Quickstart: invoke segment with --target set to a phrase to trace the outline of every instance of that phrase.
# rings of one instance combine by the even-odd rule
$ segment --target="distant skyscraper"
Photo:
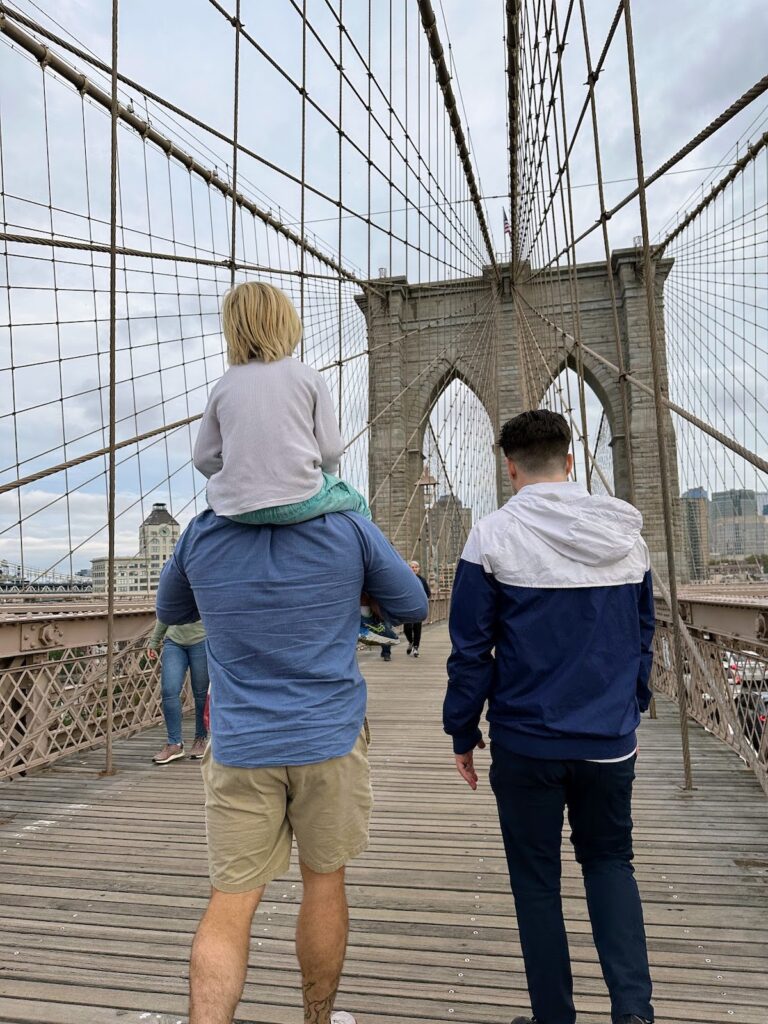
[[[711,541],[712,550],[721,556],[743,558],[768,554],[768,519],[763,515],[752,514],[743,516],[722,517],[715,520]]]
[[[713,493],[710,511],[710,550],[722,557],[746,558],[768,554],[768,521],[758,506],[758,497],[755,491],[747,489],[733,489]]]
[[[698,487],[686,491],[681,498],[686,545],[686,551],[691,579],[700,580],[707,578],[709,557],[709,504],[707,492],[704,488]]]
[[[713,517],[737,517],[758,514],[756,494],[754,490],[742,489],[731,489],[712,493],[712,509]]]

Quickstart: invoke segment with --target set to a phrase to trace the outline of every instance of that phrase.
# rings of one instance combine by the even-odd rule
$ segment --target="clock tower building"
[[[139,532],[139,557],[146,565],[149,587],[153,591],[157,589],[160,573],[165,563],[171,556],[180,534],[180,526],[167,510],[165,503],[155,503],[150,513],[141,525]]]
[[[148,594],[157,590],[161,570],[172,554],[180,533],[180,526],[167,510],[165,503],[155,503],[139,529],[139,551],[137,555],[114,557],[114,590],[119,596],[137,594]],[[108,559],[103,557],[92,560],[93,593],[103,593],[107,592],[108,568]]]

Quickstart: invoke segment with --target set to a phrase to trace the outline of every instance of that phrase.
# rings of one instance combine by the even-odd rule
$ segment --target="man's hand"
[[[474,792],[477,788],[478,778],[473,761],[474,750],[470,750],[462,754],[455,755],[456,766],[459,773]],[[482,737],[477,743],[475,749],[484,749],[486,745]]]
[[[150,661],[156,660],[158,656],[158,653],[156,649],[150,647],[147,650],[147,655]]]

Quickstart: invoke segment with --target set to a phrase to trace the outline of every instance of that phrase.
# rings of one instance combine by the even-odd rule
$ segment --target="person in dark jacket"
[[[573,466],[570,431],[563,416],[538,409],[510,420],[502,429],[500,443],[506,457],[513,495],[504,507],[474,525],[457,568],[450,617],[451,650],[444,710],[444,728],[453,738],[457,770],[474,791],[479,783],[472,752],[485,746],[478,723],[487,700],[491,744],[491,785],[496,797],[534,1017],[517,1017],[512,1024],[573,1024],[576,1020],[570,959],[561,901],[561,837],[566,807],[576,858],[582,869],[593,936],[610,996],[614,1024],[653,1022],[652,991],[641,902],[633,871],[631,800],[637,750],[636,728],[651,699],[649,684],[655,623],[649,553],[641,535],[642,517],[634,507],[611,497],[590,495],[581,485],[567,481]]]
[[[404,623],[403,628],[408,645],[406,651],[407,655],[411,655],[416,659],[419,655],[419,650],[422,632],[422,621],[411,623]],[[431,598],[431,590],[426,580],[420,573],[420,563],[417,561],[412,561],[408,564],[416,575],[423,588],[428,600]]]

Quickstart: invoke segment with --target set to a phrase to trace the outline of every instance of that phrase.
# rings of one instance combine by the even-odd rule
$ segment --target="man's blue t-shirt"
[[[293,526],[255,526],[239,524],[208,511],[196,517],[185,530],[162,573],[157,596],[157,619],[172,626],[202,618],[206,631],[211,690],[211,728],[214,760],[224,765],[244,767],[311,764],[350,753],[361,730],[366,706],[366,686],[357,664],[355,651],[360,622],[360,594],[364,591],[378,602],[390,622],[419,621],[427,616],[428,604],[419,580],[375,525],[355,513],[335,513]]]

